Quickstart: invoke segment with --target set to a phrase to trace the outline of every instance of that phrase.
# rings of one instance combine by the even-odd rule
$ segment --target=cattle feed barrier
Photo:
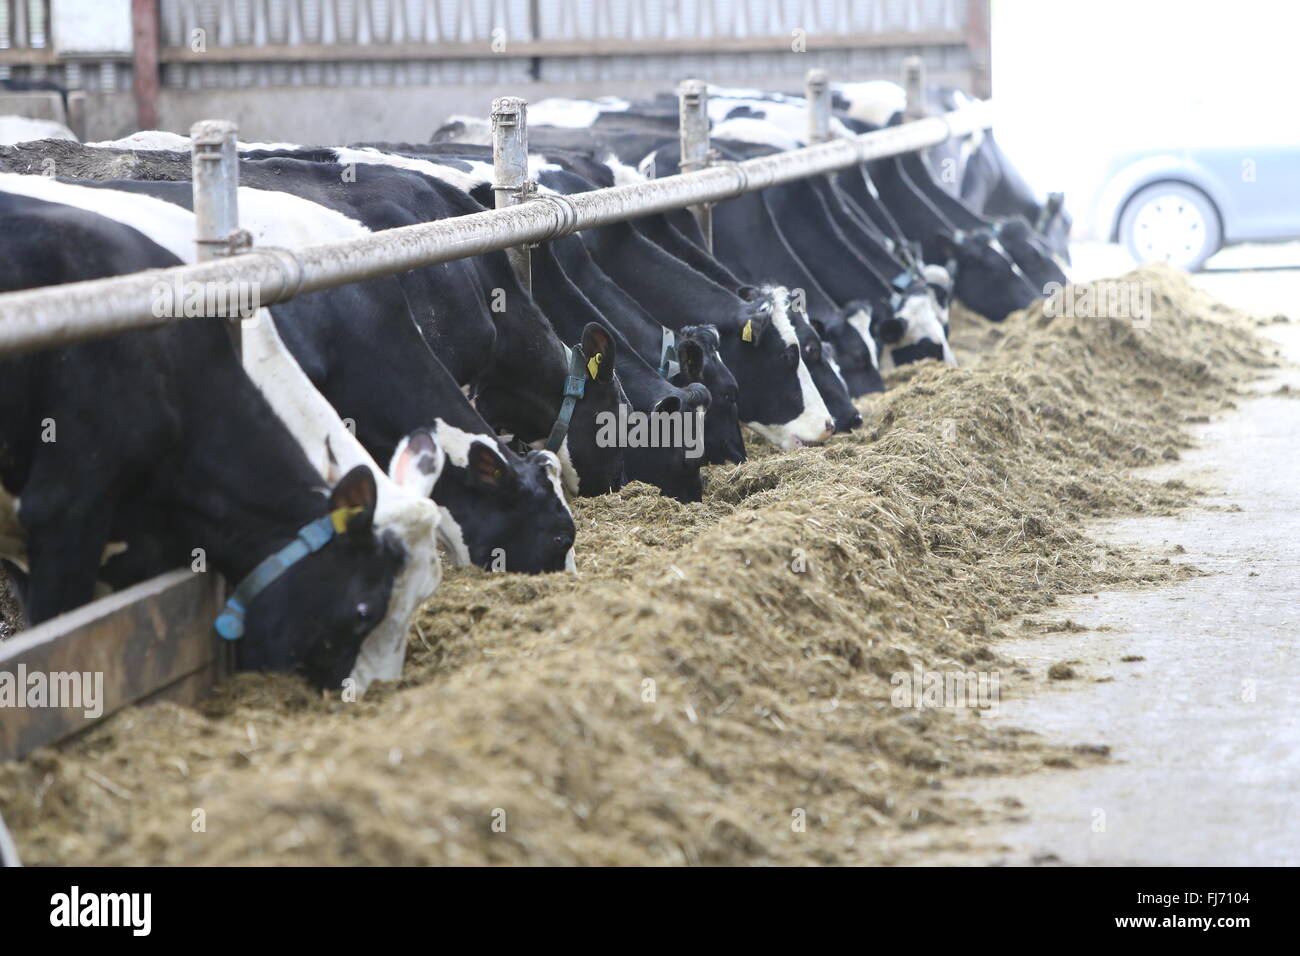
[[[0,295],[0,355],[54,347],[129,330],[156,327],[179,319],[153,314],[159,282],[175,287],[244,283],[258,288],[261,305],[276,304],[302,294],[521,245],[545,242],[578,231],[687,207],[710,204],[786,182],[832,172],[863,162],[926,148],[988,126],[983,110],[965,109],[876,131],[739,162],[718,162],[691,172],[568,196],[538,195],[532,200],[456,218],[389,229],[361,237],[313,245],[294,250],[261,247],[196,264]]]
[[[939,144],[988,126],[987,112],[970,108],[852,137],[830,139],[830,85],[823,70],[808,75],[809,147],[738,162],[713,160],[708,144],[707,85],[687,80],[680,86],[683,173],[658,179],[567,196],[539,194],[527,175],[526,101],[502,97],[493,104],[495,209],[466,216],[398,228],[292,250],[251,246],[237,219],[238,162],[234,123],[203,121],[192,128],[193,176],[197,263],[109,278],[0,294],[0,356],[57,347],[127,331],[166,325],[183,317],[154,314],[159,288],[253,286],[263,307],[303,294],[493,251],[507,250],[514,268],[530,287],[527,247],[585,229],[690,207],[709,236],[710,205],[752,191]],[[217,577],[183,570],[165,574],[52,619],[0,643],[0,673],[94,670],[105,674],[101,712],[92,718],[78,710],[0,711],[0,760],[20,758],[40,746],[56,743],[141,700],[163,698],[193,704],[229,669],[229,650],[211,628],[221,601]],[[906,81],[915,92],[921,82],[919,67],[909,62]],[[230,316],[231,334],[239,345],[239,316]]]

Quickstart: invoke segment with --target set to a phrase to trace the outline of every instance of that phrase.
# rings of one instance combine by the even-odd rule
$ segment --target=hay
[[[912,669],[999,671],[1004,693],[1029,676],[997,656],[996,640],[1019,615],[1048,609],[1059,594],[1160,581],[1191,571],[1141,555],[1101,550],[1085,535],[1085,520],[1103,515],[1171,512],[1191,499],[1188,487],[1135,477],[1129,469],[1176,457],[1187,446],[1182,421],[1218,410],[1238,385],[1269,364],[1247,324],[1167,270],[1146,268],[1135,275],[1155,289],[1151,330],[1113,319],[1046,319],[1040,305],[995,327],[969,315],[956,317],[955,341],[971,366],[954,370],[928,363],[896,372],[891,392],[862,402],[866,424],[858,433],[800,453],[760,453],[744,465],[709,469],[703,503],[678,504],[641,485],[577,504],[582,576],[521,577],[454,570],[420,618],[405,679],[355,703],[316,697],[292,679],[245,675],[229,682],[201,713],[167,705],[132,709],[64,749],[0,768],[0,805],[26,860],[38,863],[870,863],[890,860],[889,838],[905,828],[977,819],[987,811],[947,797],[944,784],[956,777],[1071,766],[1104,759],[1103,749],[1048,747],[1030,733],[991,726],[967,710],[902,710],[891,705],[891,674]],[[207,832],[191,829],[201,808]]]

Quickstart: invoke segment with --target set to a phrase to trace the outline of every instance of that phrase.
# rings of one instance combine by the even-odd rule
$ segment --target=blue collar
[[[545,446],[548,451],[558,453],[567,435],[577,400],[585,395],[585,382],[588,371],[583,351],[580,345],[575,345],[571,348],[568,370],[565,381],[561,408]]]
[[[331,540],[346,529],[346,524],[351,515],[360,512],[362,508],[339,508],[327,515],[311,522],[301,528],[292,542],[263,560],[240,582],[228,599],[214,626],[218,634],[226,640],[234,641],[243,636],[245,612],[252,600],[303,558],[322,549]]]
[[[906,269],[892,279],[890,285],[899,292],[905,292],[911,285],[914,277],[911,269]]]

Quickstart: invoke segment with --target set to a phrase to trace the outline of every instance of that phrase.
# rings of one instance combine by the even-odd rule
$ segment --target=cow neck
[[[594,380],[596,372],[588,368],[588,361],[580,345],[576,344],[570,348],[567,372],[561,398],[560,408],[545,445],[547,450],[558,454],[567,436],[577,402],[584,397],[586,380],[588,375]],[[592,361],[600,359],[598,354]]]
[[[491,313],[496,332],[491,362],[479,377],[477,392],[480,408],[487,408],[491,426],[511,433],[526,443],[542,440],[548,435],[560,410],[567,363],[567,352],[546,318],[514,277],[504,253],[492,253],[479,258],[483,279],[493,287],[505,290],[503,311]]]
[[[653,315],[660,324],[675,330],[702,322],[723,323],[735,322],[739,314],[740,299],[649,241],[624,223],[594,231],[606,233],[597,243],[596,259],[599,265]]]
[[[206,374],[177,382],[189,401],[184,445],[179,466],[177,511],[180,517],[179,534],[205,550],[209,563],[232,581],[242,580],[261,560],[292,541],[303,526],[327,513],[322,480],[271,408],[234,360],[225,331],[214,325],[212,329],[221,339],[215,346],[226,353],[206,363]],[[181,331],[197,338],[198,330],[189,324]]]

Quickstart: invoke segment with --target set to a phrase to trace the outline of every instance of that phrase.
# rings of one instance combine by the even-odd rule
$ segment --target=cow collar
[[[576,344],[570,350],[569,364],[564,386],[562,405],[545,446],[547,450],[557,454],[567,435],[577,401],[584,396],[586,377],[589,373],[594,380],[595,376],[580,345]],[[592,361],[597,364],[601,356],[594,356]]]
[[[680,371],[675,333],[671,329],[664,327],[662,331],[661,351],[659,369],[660,375],[668,380]]]
[[[303,526],[291,542],[259,563],[239,584],[229,598],[213,626],[223,639],[233,641],[243,637],[246,610],[253,599],[303,558],[322,549],[337,535],[344,532],[349,518],[364,509],[357,507],[337,509]]]

